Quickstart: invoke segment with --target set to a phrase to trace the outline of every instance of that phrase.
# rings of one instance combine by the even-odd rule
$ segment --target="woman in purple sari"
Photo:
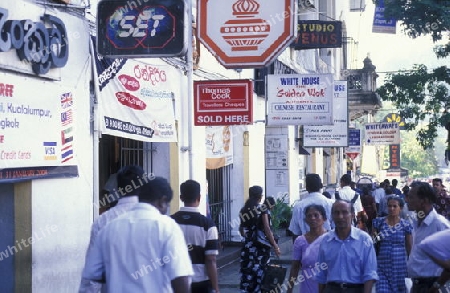
[[[289,279],[289,283],[287,293],[291,293],[295,284],[300,284],[300,292],[317,293],[318,291],[318,284],[314,279],[314,277],[321,268],[319,263],[317,262],[319,247],[322,240],[322,235],[327,232],[323,227],[323,225],[326,220],[326,213],[323,206],[314,204],[306,207],[305,210],[305,220],[311,229],[307,233],[296,238],[293,248],[293,259]],[[301,275],[298,274],[301,269]]]

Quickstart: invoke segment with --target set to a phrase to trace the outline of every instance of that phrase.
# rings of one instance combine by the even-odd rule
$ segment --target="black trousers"
[[[191,286],[191,293],[210,293],[212,289],[212,284],[210,280],[206,280],[206,281],[192,283]]]
[[[364,293],[364,285],[354,288],[342,288],[339,286],[328,284],[327,284],[325,288],[324,293]]]

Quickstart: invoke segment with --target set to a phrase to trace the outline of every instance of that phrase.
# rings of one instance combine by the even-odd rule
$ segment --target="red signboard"
[[[232,1],[214,0],[198,0],[197,4],[198,26],[198,38],[213,54],[222,65],[227,68],[245,68],[262,67],[272,62],[291,42],[295,37],[296,5],[296,1],[292,0],[267,1],[255,0],[236,0]]]
[[[199,126],[212,126],[235,125],[243,125],[252,124],[252,103],[253,83],[249,80],[224,80],[210,81],[194,81],[194,125]]]
[[[346,155],[352,160],[353,160],[360,154],[358,153],[348,153],[347,151]]]

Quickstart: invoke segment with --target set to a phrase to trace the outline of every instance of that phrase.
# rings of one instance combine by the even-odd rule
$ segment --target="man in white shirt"
[[[139,202],[128,212],[111,222],[100,231],[86,257],[86,263],[83,273],[83,278],[87,280],[106,282],[107,293],[139,292],[178,293],[190,293],[190,276],[194,275],[183,233],[177,223],[166,214],[173,192],[167,180],[161,177],[152,177],[139,190]]]
[[[380,207],[380,205],[379,207],[381,201],[385,196],[386,195],[384,187],[385,187],[385,183],[383,182],[381,182],[377,189],[374,190],[372,194],[374,198],[376,204],[377,210],[378,211]]]
[[[353,190],[350,185],[351,185],[352,180],[349,174],[345,174],[341,177],[340,182],[340,187],[339,191],[335,194],[336,199],[342,199],[350,202],[354,204],[355,213],[357,214],[362,211],[363,211],[360,195]]]
[[[292,233],[294,242],[299,235],[302,235],[309,231],[309,226],[306,224],[305,219],[304,209],[311,204],[315,204],[323,206],[325,208],[327,219],[324,224],[324,228],[329,231],[334,226],[331,220],[331,208],[335,200],[329,199],[322,194],[321,190],[323,187],[321,179],[319,175],[311,173],[306,175],[305,180],[306,189],[308,192],[294,207],[289,229]]]
[[[117,190],[114,189],[115,192],[107,195],[106,200],[110,203],[118,200],[116,205],[100,215],[93,223],[91,229],[90,240],[86,256],[89,253],[100,230],[113,220],[127,212],[135,205],[139,202],[138,195],[139,188],[148,181],[148,177],[146,176],[145,172],[140,166],[130,165],[131,166],[126,166],[120,169],[117,174]],[[98,282],[82,279],[79,290],[80,293],[97,293],[102,288],[102,284]],[[106,292],[105,288],[102,292]]]

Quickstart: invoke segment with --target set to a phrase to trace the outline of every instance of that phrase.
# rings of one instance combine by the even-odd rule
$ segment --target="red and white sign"
[[[252,124],[252,103],[253,83],[249,80],[220,80],[218,81],[194,81],[194,125],[199,126],[212,126],[235,125],[243,125]]]
[[[346,153],[347,156],[352,160],[353,160],[360,154],[358,153]]]
[[[198,0],[198,38],[213,54],[222,65],[227,68],[247,68],[262,67],[272,62],[293,40],[296,36],[296,25],[297,21],[296,4],[294,0],[263,1],[259,0],[240,0],[234,1],[212,0]]]

